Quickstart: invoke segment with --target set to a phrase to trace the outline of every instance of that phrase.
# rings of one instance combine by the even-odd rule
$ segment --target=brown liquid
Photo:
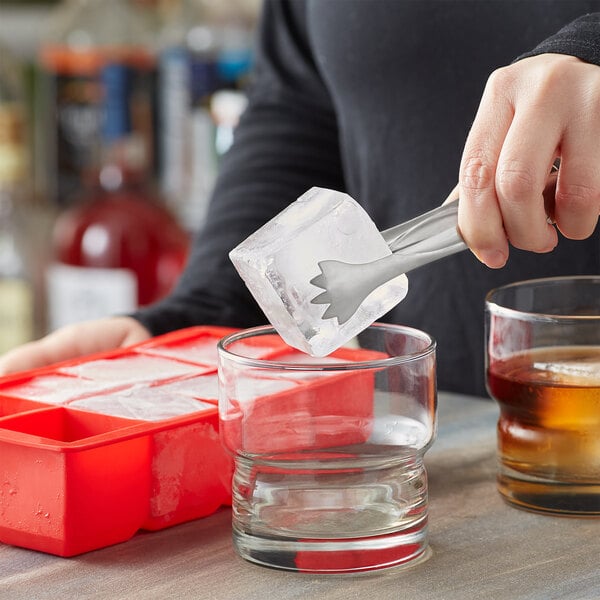
[[[488,387],[491,394],[499,403],[501,411],[498,427],[498,444],[500,460],[499,484],[500,492],[510,501],[523,506],[540,510],[569,514],[600,514],[600,347],[567,347],[542,348],[515,355],[505,360],[493,362],[488,372]]]

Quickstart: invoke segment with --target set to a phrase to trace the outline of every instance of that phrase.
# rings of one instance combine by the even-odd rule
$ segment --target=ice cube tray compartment
[[[218,354],[217,345],[212,335],[203,328],[194,328],[185,331],[193,331],[197,333],[192,337],[187,336],[186,338],[174,336],[168,339],[157,338],[141,344],[136,347],[137,352],[151,356],[166,357],[214,368],[218,367]],[[267,358],[274,354],[290,348],[277,335],[267,335],[247,341],[239,341],[229,346],[229,350],[233,352],[238,351],[246,357],[255,358]],[[223,329],[223,336],[229,333],[234,333],[236,329]]]
[[[139,430],[136,436],[131,430],[132,421],[81,413],[62,407],[21,412],[0,422],[0,480],[2,487],[0,498],[0,541],[63,556],[70,556],[127,540],[140,528],[147,510],[150,485],[150,474],[147,466],[150,458],[151,438]],[[132,435],[118,435],[129,430]]]

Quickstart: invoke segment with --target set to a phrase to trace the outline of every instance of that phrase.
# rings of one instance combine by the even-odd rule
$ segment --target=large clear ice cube
[[[114,381],[123,384],[158,381],[199,374],[208,369],[208,367],[203,367],[164,358],[139,354],[133,354],[128,356],[122,356],[114,358],[100,359],[69,366],[59,368],[57,372],[97,381]]]
[[[290,379],[273,379],[264,377],[257,377],[253,375],[244,376],[240,375],[236,379],[234,383],[234,389],[229,391],[228,396],[235,399],[241,404],[247,403],[251,410],[252,402],[263,396],[267,396],[290,390],[298,385],[298,382]]]
[[[535,362],[533,368],[544,373],[546,379],[561,384],[566,385],[587,386],[591,387],[600,385],[600,362],[596,356],[592,356],[589,358],[581,357],[576,360],[558,360],[551,362]]]
[[[98,382],[71,376],[50,373],[44,375],[40,375],[27,380],[4,386],[0,389],[0,394],[53,404],[65,404],[74,399],[121,387],[121,383],[117,381],[111,382]]]
[[[129,390],[85,398],[71,402],[68,406],[89,411],[118,417],[149,421],[159,421],[199,411],[212,409],[216,408],[214,404],[172,393],[159,387],[155,388],[149,387],[133,387]]]
[[[209,366],[217,367],[218,363],[218,355],[217,346],[219,338],[211,337],[207,337],[177,345],[169,344],[165,344],[161,345],[157,344],[151,346],[138,348],[137,351],[141,354],[168,357],[178,360],[187,361]],[[272,347],[268,345],[255,345],[245,344],[242,340],[229,345],[229,350],[236,354],[239,354],[249,358],[264,358],[278,348],[276,344]]]
[[[157,388],[166,392],[200,400],[212,401],[216,403],[218,400],[218,377],[217,373],[210,373],[190,378],[186,378],[165,384],[156,385]]]
[[[371,219],[361,206],[347,194],[322,188],[312,188],[230,252],[231,260],[270,322],[288,344],[314,356],[325,356],[345,343],[391,309],[404,298],[408,290],[408,281],[405,275],[398,276],[371,293],[352,317],[340,326],[336,318],[322,319],[327,306],[310,303],[322,290],[309,282],[320,273],[319,262],[325,260],[335,260],[351,263],[368,263],[392,254],[390,249]]]

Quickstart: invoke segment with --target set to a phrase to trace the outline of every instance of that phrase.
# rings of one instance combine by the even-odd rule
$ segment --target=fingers
[[[45,346],[40,340],[25,344],[7,352],[0,358],[0,376],[44,366],[53,362],[47,354]]]
[[[555,247],[558,241],[556,230],[548,221],[544,201],[544,189],[554,161],[561,133],[556,121],[552,119],[545,108],[536,106],[524,110],[515,115],[507,134],[498,160],[495,181],[497,198],[502,215],[503,225],[507,238],[514,247],[535,252],[549,252]]]
[[[101,319],[86,321],[62,327],[39,341],[46,351],[46,355],[50,362],[55,362],[78,356],[82,356],[126,346],[147,339],[151,334],[136,320],[130,317],[110,317]]]
[[[459,185],[457,184],[448,195],[442,204],[444,204],[444,205],[457,200],[459,199]]]
[[[557,182],[555,195],[554,218],[559,229],[564,236],[568,238],[578,240],[587,238],[592,234],[596,226],[600,212],[600,143],[592,143],[592,137],[600,141],[600,125],[593,130],[594,124],[585,122],[580,125],[586,131],[593,131],[593,135],[588,136],[576,126],[565,135],[562,144],[562,150],[566,158],[562,160]]]
[[[36,341],[22,345],[4,354],[0,359],[0,376],[16,372],[38,368],[69,359],[126,346],[142,341],[150,337],[150,333],[135,319],[128,317],[116,317],[83,322],[64,327]]]
[[[495,182],[496,166],[504,140],[513,118],[513,109],[511,99],[507,98],[496,88],[495,79],[490,78],[483,95],[473,126],[467,139],[460,167],[459,182],[460,203],[459,208],[459,227],[462,235],[468,245],[480,260],[492,268],[502,267],[508,258],[508,242],[503,226],[502,215],[496,192]]]
[[[548,223],[547,215],[553,216],[557,226],[566,237],[582,240],[594,231],[600,210],[600,96],[600,69],[570,56],[543,55],[524,60],[497,71],[490,78],[464,149],[459,178],[460,199],[459,227],[466,242],[481,261],[491,267],[502,267],[508,256],[509,243],[517,248],[537,252],[548,252],[554,248],[558,240],[556,229]],[[548,182],[551,165],[558,155],[562,159],[555,192],[552,177]]]

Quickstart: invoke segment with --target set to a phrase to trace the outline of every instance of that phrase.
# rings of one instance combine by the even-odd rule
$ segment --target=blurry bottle
[[[25,120],[25,108],[21,84],[22,71],[19,64],[4,47],[0,47],[0,354],[33,338],[35,313],[33,285],[29,272],[23,246],[24,239],[19,210],[28,193],[27,179],[28,173],[28,153]]]
[[[43,122],[45,126],[45,157],[47,164],[46,185],[50,202],[59,207],[67,207],[80,187],[82,173],[98,164],[101,145],[100,129],[103,94],[100,73],[107,63],[126,65],[131,70],[132,100],[134,106],[133,129],[145,140],[147,158],[152,164],[155,159],[153,151],[155,123],[154,91],[155,57],[151,49],[147,22],[132,8],[127,0],[63,0],[50,18],[40,49],[40,59],[44,89],[42,95]]]
[[[101,168],[95,172],[82,198],[58,217],[54,230],[54,264],[49,268],[47,276],[49,315],[49,325],[52,330],[69,323],[111,315],[127,313],[162,298],[172,289],[184,266],[189,244],[188,236],[149,185],[146,169],[145,146],[139,135],[131,127],[131,69],[120,63],[104,66],[102,80],[106,93],[103,115],[103,156]]]
[[[219,47],[219,30],[211,20],[202,0],[164,0],[163,5],[164,15],[164,25],[159,41],[159,116],[162,165],[160,178],[163,191],[181,221],[188,230],[194,231],[201,227],[215,180],[217,164],[214,143],[215,129],[210,110],[211,96],[220,86],[218,67]]]
[[[232,89],[243,91],[247,85],[253,57],[252,48],[253,32],[252,25],[243,14],[232,12],[221,15],[219,28],[220,46],[218,56],[218,73],[220,81],[220,88]]]

